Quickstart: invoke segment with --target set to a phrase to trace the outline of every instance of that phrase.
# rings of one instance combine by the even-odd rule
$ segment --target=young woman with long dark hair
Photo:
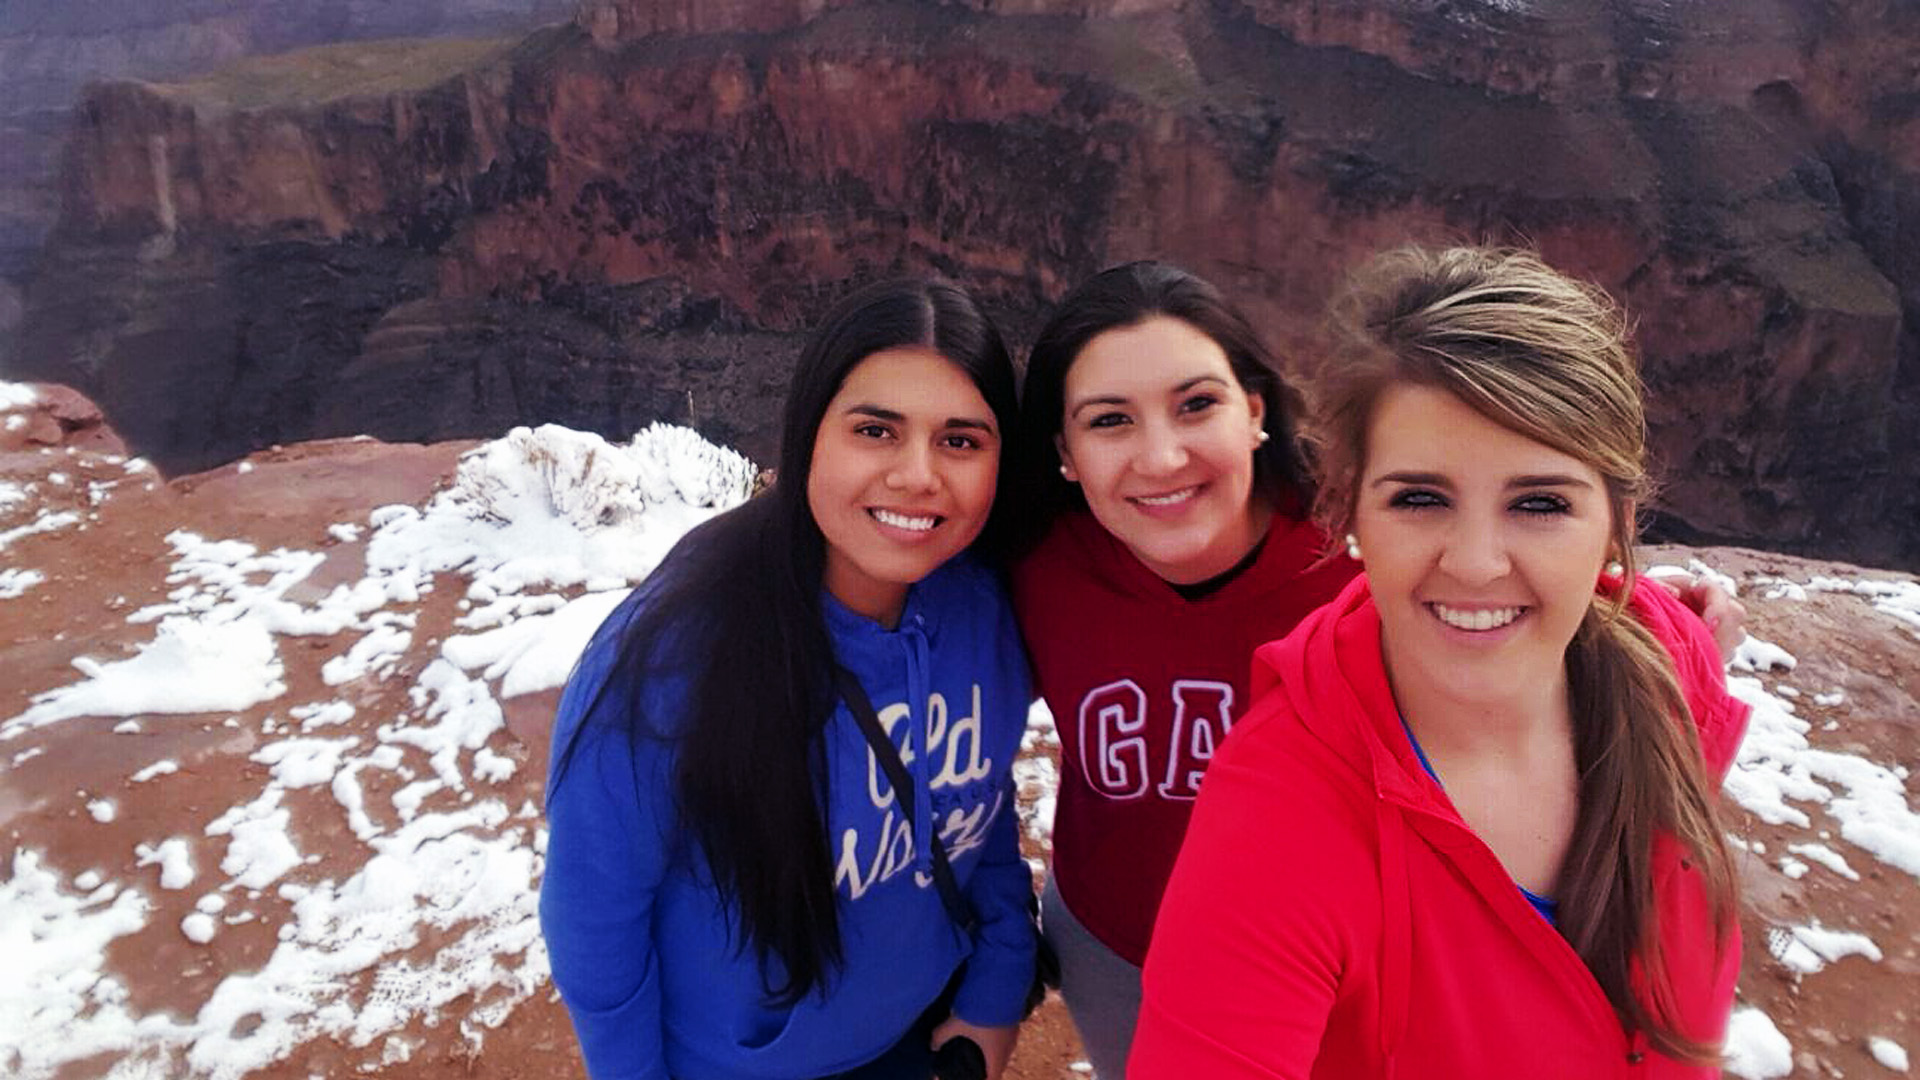
[[[1366,271],[1337,310],[1340,346],[1308,381],[1318,487],[1315,517],[1365,573],[1255,660],[1255,702],[1209,771],[1155,927],[1130,1075],[1141,1078],[1632,1077],[1714,1077],[1740,960],[1734,874],[1715,812],[1715,792],[1742,735],[1747,708],[1728,696],[1717,642],[1685,606],[1632,571],[1636,510],[1648,493],[1641,383],[1619,311],[1601,291],[1566,278],[1526,253],[1467,248],[1393,253]]]
[[[1062,300],[1031,351],[1024,383],[1019,466],[1041,487],[1030,525],[1044,533],[1014,570],[1016,607],[1035,666],[1037,689],[1053,713],[1063,743],[1052,866],[1041,902],[1044,933],[1061,960],[1061,991],[1098,1077],[1122,1077],[1139,1001],[1139,976],[1156,912],[1208,760],[1246,704],[1249,656],[1341,590],[1356,569],[1344,558],[1322,561],[1325,535],[1306,518],[1313,493],[1293,440],[1298,405],[1249,322],[1210,283],[1165,263],[1141,262],[1112,268],[1086,281]]]
[[[963,1034],[981,1045],[992,1077],[1007,1061],[1032,974],[1031,876],[1019,853],[1010,769],[1024,726],[1030,683],[1013,620],[994,573],[968,552],[992,540],[1008,497],[997,483],[1015,407],[1013,372],[1001,338],[970,296],[947,284],[905,281],[869,287],[829,312],[802,354],[786,404],[777,482],[770,491],[692,531],[596,634],[569,683],[556,722],[547,800],[551,828],[540,910],[555,977],[593,1077],[714,1079],[929,1076],[931,1047]],[[842,668],[856,678],[913,780],[908,816],[834,681]],[[937,834],[977,925],[958,926],[933,879],[932,844]]]

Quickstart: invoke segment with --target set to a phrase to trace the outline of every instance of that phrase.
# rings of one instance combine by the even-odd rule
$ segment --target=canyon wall
[[[976,287],[1019,337],[1072,282],[1114,261],[1151,256],[1177,260],[1224,286],[1288,355],[1314,349],[1317,312],[1343,271],[1374,250],[1410,239],[1523,241],[1620,295],[1637,319],[1666,486],[1654,520],[1659,534],[1920,566],[1920,10],[1894,0],[1687,3],[1488,0],[1037,0],[926,2],[589,0],[572,22],[499,47],[425,42],[289,53],[188,83],[97,85],[74,114],[60,224],[26,296],[13,377],[67,381],[98,399],[132,446],[171,470],[200,469],[271,443],[353,433],[417,440],[495,434],[509,424],[553,420],[618,435],[653,417],[688,422],[764,457],[775,443],[776,403],[799,335],[851,279],[903,272],[941,272]]]
[[[0,7],[0,184],[0,356],[21,312],[19,289],[59,211],[58,160],[75,101],[88,81],[116,78],[167,78],[210,69],[249,56],[335,41],[414,36],[517,34],[538,23],[565,21],[573,9],[569,0],[173,0],[158,4],[112,4],[94,0],[11,0]]]

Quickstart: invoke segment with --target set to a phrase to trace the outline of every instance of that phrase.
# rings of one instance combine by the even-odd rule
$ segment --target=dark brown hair
[[[1066,375],[1090,340],[1110,330],[1134,326],[1156,315],[1178,319],[1206,335],[1221,348],[1242,391],[1263,401],[1263,428],[1271,436],[1254,451],[1254,493],[1280,504],[1290,492],[1304,504],[1311,500],[1311,482],[1298,451],[1293,429],[1301,410],[1299,395],[1283,380],[1271,354],[1247,319],[1210,283],[1179,267],[1153,260],[1115,266],[1087,279],[1062,300],[1038,336],[1029,357],[1023,382],[1018,444],[1013,459],[1027,493],[1038,498],[1028,524],[1035,540],[1055,513],[1086,505],[1080,488],[1059,476],[1060,457],[1055,439],[1062,429]]]
[[[1016,424],[1015,372],[1001,336],[972,294],[946,282],[907,279],[871,284],[840,301],[812,334],[795,368],[784,409],[778,476],[773,488],[687,532],[643,585],[626,621],[600,631],[620,634],[615,672],[596,691],[583,722],[619,727],[632,739],[671,739],[675,745],[675,801],[721,901],[743,932],[735,946],[755,951],[771,1002],[788,1006],[825,986],[843,960],[831,841],[826,829],[828,767],[821,734],[835,708],[834,651],[820,603],[827,544],[805,497],[816,433],[832,399],[852,370],[872,354],[898,346],[927,345],[960,368],[979,390],[1003,432]],[[985,528],[970,550],[989,556],[1006,514],[1019,500],[1001,483]],[[683,681],[686,691],[675,716],[649,715],[647,701],[661,679]],[[555,765],[553,785],[564,782],[579,735],[577,729]],[[999,466],[1003,471],[1009,451],[1003,438]]]

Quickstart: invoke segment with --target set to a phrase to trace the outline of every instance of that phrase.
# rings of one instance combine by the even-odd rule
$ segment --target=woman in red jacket
[[[1618,310],[1597,290],[1568,280],[1525,253],[1461,249],[1400,252],[1373,266],[1337,311],[1345,345],[1307,387],[1317,409],[1307,426],[1318,451],[1316,517],[1365,569],[1336,600],[1256,655],[1255,703],[1212,764],[1155,926],[1130,1077],[1712,1077],[1739,963],[1735,883],[1712,798],[1743,731],[1747,711],[1727,695],[1715,642],[1682,605],[1632,574],[1635,507],[1646,491],[1641,387]]]

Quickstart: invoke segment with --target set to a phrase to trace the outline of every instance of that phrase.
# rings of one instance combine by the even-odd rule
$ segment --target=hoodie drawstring
[[[916,612],[907,617],[900,625],[909,646],[907,689],[909,741],[916,748],[908,768],[915,782],[913,796],[915,801],[914,828],[915,873],[921,882],[931,881],[933,871],[932,838],[938,834],[938,824],[934,821],[929,786],[931,749],[930,744],[931,698],[929,681],[930,653],[923,615]]]

